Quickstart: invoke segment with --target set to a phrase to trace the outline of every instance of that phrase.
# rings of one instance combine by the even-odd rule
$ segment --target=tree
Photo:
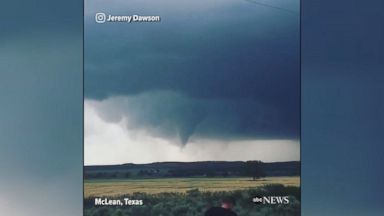
[[[127,178],[130,178],[131,176],[131,172],[127,172],[129,171],[125,172],[125,176],[123,177]]]
[[[252,177],[253,180],[259,179],[260,178],[265,177],[265,174],[263,170],[263,162],[259,161],[246,161],[245,166],[245,175],[248,176]]]

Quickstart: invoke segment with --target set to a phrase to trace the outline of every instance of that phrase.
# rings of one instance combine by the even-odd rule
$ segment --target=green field
[[[194,189],[199,189],[199,191],[230,191],[255,188],[270,184],[279,184],[287,186],[300,186],[300,177],[267,177],[254,181],[246,177],[237,177],[235,178],[169,178],[147,179],[128,179],[94,180],[86,180],[84,186],[85,198],[91,197],[118,196],[139,192],[151,194],[157,194],[165,192],[177,192],[184,193],[189,190]]]

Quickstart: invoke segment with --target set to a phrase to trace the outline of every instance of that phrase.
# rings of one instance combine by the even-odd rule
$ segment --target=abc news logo
[[[289,197],[287,196],[264,196],[262,197],[254,197],[252,200],[253,203],[258,204],[273,204],[271,205],[280,204],[289,204]]]

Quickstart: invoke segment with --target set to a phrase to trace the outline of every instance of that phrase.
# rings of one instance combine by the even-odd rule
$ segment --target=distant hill
[[[241,176],[245,176],[245,166],[246,162],[240,161],[201,161],[197,162],[160,162],[144,164],[136,164],[130,163],[119,165],[84,166],[84,179],[97,179],[114,178],[118,179],[123,178],[152,178],[187,177],[222,177]],[[266,176],[296,176],[300,175],[300,162],[296,161],[289,162],[284,162],[262,163],[261,166],[263,171]]]

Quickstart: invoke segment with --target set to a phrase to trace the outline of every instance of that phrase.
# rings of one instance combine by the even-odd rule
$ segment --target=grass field
[[[267,177],[259,180],[253,181],[249,178],[241,177],[239,178],[170,178],[148,179],[143,179],[99,180],[86,180],[84,186],[85,198],[92,197],[117,196],[139,192],[151,194],[154,194],[166,192],[178,192],[182,193],[192,189],[198,189],[201,191],[228,191],[246,189],[259,187],[268,184],[281,184],[287,186],[300,186],[300,177]]]

